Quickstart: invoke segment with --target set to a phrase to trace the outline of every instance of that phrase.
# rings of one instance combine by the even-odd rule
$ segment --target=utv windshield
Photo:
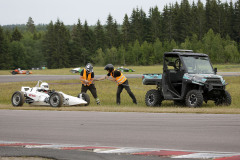
[[[207,57],[193,56],[195,57],[191,56],[182,56],[183,61],[187,69],[187,72],[191,74],[213,74],[214,72],[211,65],[209,61],[209,58]]]

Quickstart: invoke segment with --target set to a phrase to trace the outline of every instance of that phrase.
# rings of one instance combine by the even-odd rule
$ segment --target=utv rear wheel
[[[24,93],[20,91],[16,91],[12,96],[11,101],[13,106],[17,107],[18,106],[22,106],[24,104],[25,100]]]
[[[223,95],[219,98],[215,100],[215,105],[217,106],[224,105],[228,106],[231,105],[231,96],[229,92],[227,91],[225,91]]]
[[[201,107],[203,102],[203,97],[202,93],[197,90],[192,90],[188,92],[186,96],[185,102],[188,107]]]
[[[161,106],[162,99],[162,95],[161,95],[160,91],[152,89],[153,90],[150,90],[146,93],[145,98],[145,102],[147,106]]]
[[[62,94],[58,93],[59,92],[55,92],[53,93],[52,93],[49,99],[49,102],[52,107],[61,107],[63,103],[63,98]]]
[[[86,93],[80,93],[78,96],[78,98],[81,98],[81,96],[83,100],[87,102],[88,103],[84,105],[87,106],[90,104],[90,98],[88,94]]]

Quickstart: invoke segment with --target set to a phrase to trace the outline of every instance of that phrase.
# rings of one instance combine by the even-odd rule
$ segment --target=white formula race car
[[[21,106],[25,103],[27,103],[33,105],[37,105],[42,106],[40,105],[47,106],[57,107],[66,106],[70,106],[83,105],[87,106],[90,102],[90,98],[88,94],[84,93],[79,93],[78,97],[74,97],[63,93],[64,92],[57,92],[54,90],[49,90],[49,87],[47,83],[40,80],[39,80],[36,86],[32,88],[28,87],[21,87],[21,91],[17,91],[13,94],[11,99],[13,107],[14,106]]]

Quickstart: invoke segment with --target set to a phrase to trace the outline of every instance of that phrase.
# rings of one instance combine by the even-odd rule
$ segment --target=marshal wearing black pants
[[[132,98],[133,102],[133,103],[137,103],[136,99],[129,86],[128,81],[127,79],[125,82],[120,85],[118,85],[117,94],[117,104],[120,104],[120,95],[123,89],[124,87],[125,89],[131,98]]]
[[[81,92],[82,92],[86,93],[88,89],[89,90],[90,90],[91,93],[95,99],[99,98],[97,96],[97,92],[94,84],[89,85],[91,86],[86,86],[82,84]]]

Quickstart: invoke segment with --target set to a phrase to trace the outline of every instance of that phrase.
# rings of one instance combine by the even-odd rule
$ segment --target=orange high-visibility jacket
[[[90,81],[92,77],[91,78],[91,73],[88,74],[88,78],[87,79],[87,74],[86,69],[83,69],[83,74],[82,78],[85,80],[88,80],[90,82],[88,83],[83,82],[85,81],[81,81],[83,85],[84,84],[86,86],[90,86],[91,83],[92,85],[92,82]]]
[[[117,77],[113,77],[113,73],[115,70],[113,72],[112,71],[110,75],[114,78],[116,79],[116,83],[119,85],[120,85],[126,81],[127,79],[120,71],[121,75]]]

